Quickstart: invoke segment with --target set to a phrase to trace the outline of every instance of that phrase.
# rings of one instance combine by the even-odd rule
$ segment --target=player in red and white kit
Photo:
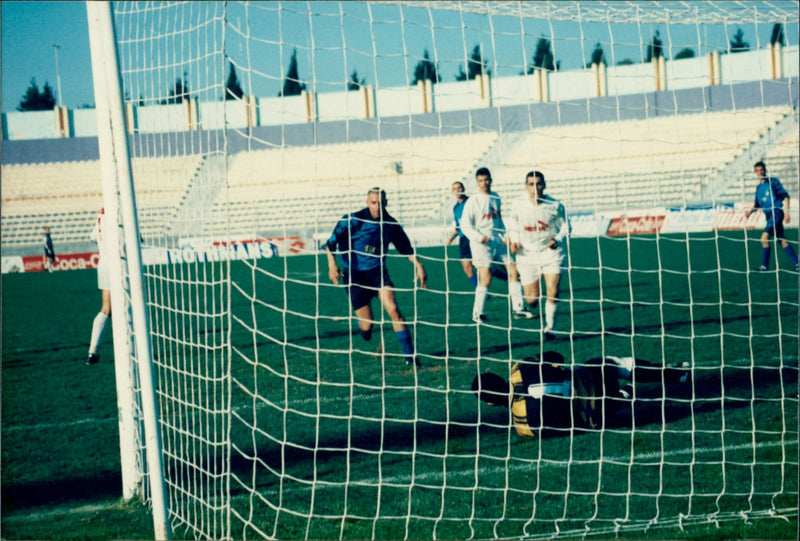
[[[569,225],[566,218],[564,206],[557,200],[544,194],[546,186],[544,175],[538,171],[531,171],[526,176],[526,193],[511,203],[511,210],[508,216],[508,231],[511,253],[516,255],[516,261],[526,300],[533,309],[538,305],[540,294],[540,279],[544,275],[547,299],[545,305],[545,325],[543,330],[546,337],[551,338],[558,304],[559,283],[566,256],[564,244],[569,233]]]
[[[108,258],[104,255],[108,248],[103,235],[104,229],[105,213],[103,208],[98,215],[93,229],[90,235],[90,239],[97,243],[99,255],[97,270],[98,284],[98,288],[101,292],[101,309],[95,317],[93,323],[88,355],[86,364],[96,364],[99,360],[99,356],[97,350],[102,339],[108,320],[111,315],[111,305],[110,280],[106,262]]]
[[[491,280],[491,263],[501,263],[505,265],[508,273],[508,288],[514,317],[518,319],[529,319],[533,317],[532,313],[524,306],[523,293],[514,261],[508,252],[505,236],[506,231],[501,212],[501,201],[499,196],[491,190],[492,179],[490,171],[484,166],[476,171],[476,180],[478,192],[469,198],[464,207],[460,222],[461,231],[469,238],[473,264],[478,268],[478,285],[475,291],[472,319],[478,323],[485,321],[484,308],[487,293]]]

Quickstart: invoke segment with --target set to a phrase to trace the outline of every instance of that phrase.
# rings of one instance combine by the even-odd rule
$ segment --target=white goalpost
[[[114,2],[88,2],[105,207],[118,221],[120,256],[113,302],[124,496],[140,495],[152,505],[156,537],[233,538],[541,538],[599,536],[701,525],[798,520],[798,270],[798,14],[795,2],[398,2]],[[471,318],[475,290],[454,241],[453,182],[461,182],[472,197],[479,167],[489,168],[506,219],[531,170],[546,176],[546,193],[564,204],[570,228],[555,317],[545,313],[545,299],[528,299],[534,319],[514,319],[507,283],[493,277],[482,323]],[[619,394],[605,378],[595,397],[618,407],[591,430],[576,422],[533,429],[535,437],[518,436],[510,409],[481,403],[471,384],[484,371],[508,378],[517,362],[533,362],[546,352],[562,355],[564,368],[576,373],[592,359],[635,358],[653,365]],[[395,245],[385,258],[409,340],[378,299],[372,299],[372,339],[360,331],[346,285],[329,279],[326,246],[341,217],[365,208],[368,191],[377,185],[388,194],[387,211],[401,224],[429,276],[424,288],[415,280],[414,267]],[[784,204],[786,247],[773,236],[762,245],[765,212],[750,212],[758,184],[755,162],[762,162],[788,193],[770,192]],[[578,416],[582,396],[575,378],[564,403],[530,402]],[[679,382],[666,375],[674,365],[686,372]],[[556,319],[551,337],[542,330],[550,316]],[[556,387],[535,387],[551,399]]]
[[[104,223],[107,242],[119,250],[110,250],[109,273],[113,275],[111,290],[116,326],[114,331],[115,367],[119,397],[121,462],[123,466],[123,494],[128,498],[140,490],[145,470],[149,479],[149,497],[153,507],[154,535],[156,539],[169,539],[164,487],[162,450],[158,423],[159,419],[152,368],[150,334],[143,281],[138,219],[131,170],[131,161],[124,120],[120,77],[110,3],[87,3],[98,126],[98,143],[103,181],[104,208],[107,218]],[[136,406],[141,410],[141,430],[137,423]],[[120,359],[120,353],[128,355]]]

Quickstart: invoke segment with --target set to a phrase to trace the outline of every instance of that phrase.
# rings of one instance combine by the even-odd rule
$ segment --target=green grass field
[[[571,240],[571,272],[563,278],[557,342],[541,344],[538,321],[509,321],[503,282],[492,283],[488,325],[478,328],[470,321],[472,296],[451,246],[446,263],[442,247],[420,250],[430,277],[428,290],[413,290],[410,264],[401,258],[390,263],[400,305],[413,330],[422,368],[407,368],[389,323],[367,343],[352,332],[347,294],[328,283],[324,259],[305,256],[241,263],[149,268],[151,296],[158,302],[150,311],[162,395],[162,420],[181,434],[165,437],[166,450],[178,457],[167,461],[168,474],[204,494],[225,489],[229,473],[232,538],[433,538],[552,537],[558,531],[572,537],[693,538],[795,538],[797,533],[798,281],[781,252],[779,272],[751,273],[761,257],[755,234],[685,235]],[[91,321],[100,304],[93,271],[3,276],[2,538],[10,539],[51,538],[151,538],[152,526],[145,507],[121,503],[116,405],[110,333],[101,351],[103,362],[90,367],[83,364]],[[510,429],[507,410],[480,406],[469,388],[478,371],[508,372],[511,362],[545,349],[555,349],[576,362],[600,355],[632,355],[661,363],[692,362],[694,384],[664,398],[659,385],[637,388],[637,401],[603,432],[549,431],[537,440],[522,440]],[[226,513],[175,500],[213,531],[224,532]],[[230,381],[222,376],[228,336],[231,344]],[[174,538],[192,538],[192,529],[176,522]],[[234,286],[194,284],[223,279],[230,273]],[[770,509],[789,510],[788,518],[764,518]],[[233,414],[230,421],[222,414],[229,402]]]

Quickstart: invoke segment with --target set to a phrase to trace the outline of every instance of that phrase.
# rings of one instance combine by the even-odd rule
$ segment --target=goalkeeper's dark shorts
[[[785,240],[783,218],[784,220],[784,211],[781,209],[775,209],[770,213],[765,213],[767,222],[764,231],[766,233],[772,238],[782,239]]]
[[[384,266],[379,266],[374,269],[363,271],[348,269],[343,272],[344,283],[348,286],[348,291],[353,309],[357,310],[369,304],[373,298],[377,297],[381,289],[385,287],[394,287],[388,273],[388,269]]]

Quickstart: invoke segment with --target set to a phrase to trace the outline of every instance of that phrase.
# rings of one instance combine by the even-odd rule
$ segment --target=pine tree
[[[243,97],[244,93],[241,87],[233,64],[230,64],[229,74],[226,82],[224,98],[225,100],[232,99],[240,99]]]
[[[459,72],[455,78],[458,81],[462,81],[475,79],[479,75],[485,73],[489,76],[491,74],[487,67],[487,62],[483,59],[479,45],[475,45],[468,61],[467,66],[468,72],[465,74],[462,66],[459,66]]]
[[[657,29],[651,41],[647,47],[646,57],[645,61],[649,62],[653,59],[660,58],[663,54],[663,43],[660,38],[660,34]]]
[[[733,53],[744,52],[749,50],[750,46],[748,42],[744,41],[744,34],[742,29],[738,27],[737,31],[732,40],[730,40],[730,52]]]
[[[781,45],[785,45],[785,40],[784,29],[783,24],[779,23],[775,23],[773,27],[770,42],[773,46],[777,43],[780,43]]]
[[[43,89],[40,95],[40,100],[43,110],[53,109],[56,105],[56,101],[53,90],[47,81],[46,81],[43,87]]]
[[[294,49],[290,61],[289,68],[288,68],[282,91],[280,92],[279,96],[287,96],[300,95],[303,90],[307,87],[304,83],[300,83],[296,55],[296,49]]]
[[[32,111],[51,110],[55,108],[55,99],[50,85],[46,81],[41,93],[34,78],[32,78],[30,84],[17,107],[17,111]]]
[[[603,50],[601,44],[597,43],[592,53],[591,58],[591,64],[597,64],[598,66],[601,64],[607,65]]]
[[[550,41],[544,37],[541,37],[537,43],[536,50],[532,59],[533,63],[532,65],[528,67],[527,73],[529,74],[533,73],[535,68],[540,68],[552,71],[555,69],[555,63]]]
[[[177,104],[190,99],[189,88],[185,81],[186,73],[184,73],[184,77],[176,79],[174,86],[169,92],[169,98],[162,100],[161,104]]]
[[[423,59],[416,64],[414,72],[414,76],[412,81],[412,85],[416,85],[418,81],[430,80],[432,84],[439,82],[437,69],[434,63],[430,60],[428,50],[424,49]]]
[[[355,91],[359,89],[366,84],[363,78],[359,81],[357,71],[354,69],[351,75],[351,79],[348,83],[347,88],[348,91]]]

